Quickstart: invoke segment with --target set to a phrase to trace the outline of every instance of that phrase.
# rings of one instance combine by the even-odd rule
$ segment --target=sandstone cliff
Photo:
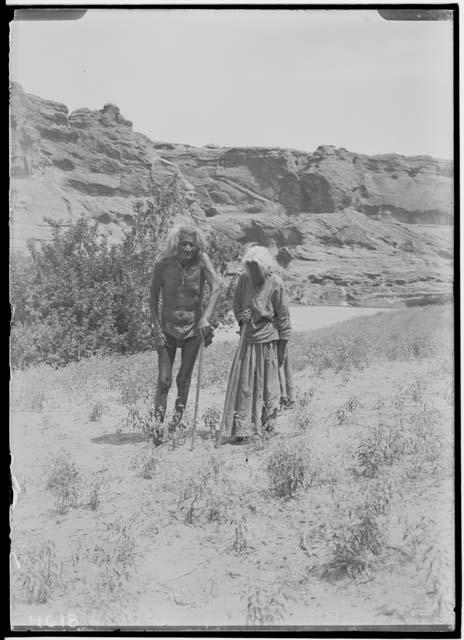
[[[313,303],[384,304],[412,303],[445,299],[452,293],[453,163],[424,156],[406,157],[395,154],[367,156],[328,146],[320,146],[313,153],[284,149],[260,148],[223,148],[212,145],[200,148],[153,141],[132,129],[132,123],[123,117],[116,106],[108,104],[98,111],[80,109],[69,114],[66,106],[25,93],[18,84],[11,85],[10,136],[11,174],[11,245],[21,248],[29,238],[40,240],[50,237],[45,217],[66,223],[84,214],[99,221],[101,231],[117,241],[131,223],[134,200],[149,196],[158,183],[175,172],[180,178],[190,215],[205,228],[215,228],[242,242],[256,241],[273,247],[294,300]]]

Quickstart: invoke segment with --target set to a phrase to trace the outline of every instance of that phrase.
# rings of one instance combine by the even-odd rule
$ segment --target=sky
[[[134,129],[155,140],[197,145],[284,147],[312,151],[320,145],[332,145],[365,154],[395,153],[453,158],[453,114],[452,23],[445,21],[386,21],[373,10],[298,10],[294,11],[89,9],[83,19],[64,21],[13,21],[10,26],[10,78],[20,83],[27,92],[66,104],[70,111],[83,107],[99,110],[106,103],[118,104],[122,114],[134,123]]]

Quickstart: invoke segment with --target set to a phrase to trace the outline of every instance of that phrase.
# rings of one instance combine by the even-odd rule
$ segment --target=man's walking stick
[[[233,420],[234,416],[236,394],[238,386],[240,374],[241,365],[243,354],[246,330],[246,324],[244,321],[241,326],[239,345],[230,370],[224,406],[220,427],[216,434],[215,448],[218,448],[222,442],[222,435],[225,427],[228,420]]]
[[[190,451],[194,451],[194,444],[197,422],[199,399],[200,390],[202,375],[203,354],[204,348],[204,341],[202,337],[200,348],[198,369],[197,378],[196,393],[194,413],[192,432],[191,439],[191,444]]]

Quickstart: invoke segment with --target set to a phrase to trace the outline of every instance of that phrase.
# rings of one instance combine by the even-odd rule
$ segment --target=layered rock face
[[[83,215],[98,220],[101,232],[118,241],[131,223],[135,199],[149,197],[155,187],[173,175],[178,175],[190,216],[206,230],[214,228],[241,242],[258,242],[270,246],[275,253],[293,299],[302,303],[383,305],[444,300],[452,295],[453,233],[453,163],[425,156],[407,157],[393,154],[370,157],[329,146],[321,146],[313,153],[273,148],[223,148],[212,145],[200,148],[152,141],[134,130],[115,105],[106,105],[99,111],[80,109],[69,114],[66,106],[27,94],[16,84],[11,88],[10,137],[11,171],[11,234],[13,247],[22,248],[28,239],[45,240],[50,236],[45,217],[65,224]]]

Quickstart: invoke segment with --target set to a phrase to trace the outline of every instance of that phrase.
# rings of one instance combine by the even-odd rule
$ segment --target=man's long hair
[[[175,227],[170,231],[166,238],[165,245],[162,255],[164,257],[176,256],[178,250],[179,236],[182,233],[186,233],[194,235],[199,254],[205,252],[207,248],[207,242],[201,230],[196,226],[192,224],[183,224]]]

